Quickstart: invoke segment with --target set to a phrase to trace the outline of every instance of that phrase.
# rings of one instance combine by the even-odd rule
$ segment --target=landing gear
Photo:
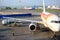
[[[50,34],[52,33],[52,35],[48,38],[52,40],[57,40],[56,37],[56,33],[51,31]]]

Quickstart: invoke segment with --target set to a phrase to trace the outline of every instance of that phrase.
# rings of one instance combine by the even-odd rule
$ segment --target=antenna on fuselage
[[[45,4],[44,0],[43,1],[43,12],[45,12]]]

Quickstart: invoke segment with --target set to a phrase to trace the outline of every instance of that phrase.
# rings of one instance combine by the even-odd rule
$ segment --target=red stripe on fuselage
[[[42,13],[41,16],[42,17],[46,20],[54,14],[48,14]]]

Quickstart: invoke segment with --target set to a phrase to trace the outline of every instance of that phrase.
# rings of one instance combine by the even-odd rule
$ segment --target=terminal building
[[[52,5],[54,6],[47,6],[47,9],[60,9],[59,6],[58,6]]]

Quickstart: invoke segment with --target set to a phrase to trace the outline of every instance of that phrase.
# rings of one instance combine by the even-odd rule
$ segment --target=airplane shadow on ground
[[[13,30],[10,28],[2,28],[4,29],[0,29],[0,32],[3,31]]]

